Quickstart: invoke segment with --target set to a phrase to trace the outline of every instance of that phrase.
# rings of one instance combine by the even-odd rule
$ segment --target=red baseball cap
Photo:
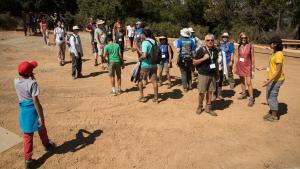
[[[38,65],[39,64],[35,61],[30,62],[26,61],[22,62],[19,64],[18,71],[21,75],[28,76],[32,75],[33,69],[37,67]]]

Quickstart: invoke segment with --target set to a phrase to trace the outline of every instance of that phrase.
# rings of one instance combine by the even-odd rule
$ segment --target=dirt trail
[[[251,108],[247,107],[247,101],[236,100],[241,89],[238,85],[233,92],[227,87],[223,88],[226,97],[224,102],[219,101],[215,102],[216,111],[220,116],[212,117],[207,114],[196,115],[195,111],[197,106],[197,89],[184,94],[179,84],[179,72],[176,66],[170,71],[177,85],[168,90],[165,84],[159,90],[161,101],[157,106],[150,101],[146,103],[140,103],[136,101],[139,93],[135,84],[129,81],[130,73],[136,59],[136,54],[129,51],[125,52],[126,63],[128,64],[122,73],[124,94],[116,97],[110,95],[110,82],[106,72],[94,67],[89,40],[89,35],[85,33],[80,33],[84,46],[84,53],[83,74],[87,77],[73,81],[70,74],[71,64],[59,67],[56,55],[57,49],[53,46],[44,46],[41,37],[24,37],[21,32],[0,32],[0,126],[18,134],[22,136],[19,129],[17,100],[12,81],[17,74],[17,66],[20,61],[27,60],[37,60],[39,65],[35,72],[41,91],[41,100],[45,113],[49,136],[59,146],[55,154],[45,153],[37,135],[35,135],[34,148],[34,157],[40,161],[40,168],[51,169],[65,168],[72,169],[125,169],[129,168],[146,169],[242,169],[256,169],[265,168],[284,169],[300,167],[300,119],[299,108],[300,82],[297,78],[300,70],[300,58],[287,56],[285,68],[286,80],[281,90],[279,99],[283,110],[287,108],[287,113],[283,115],[278,123],[267,123],[262,120],[262,116],[268,111],[268,106],[261,104],[265,102],[265,89],[261,87],[266,72],[257,72],[253,82],[256,89],[256,105]],[[22,143],[0,154],[0,168],[7,169],[23,168]],[[257,66],[264,66],[268,61],[268,55],[260,53],[255,54]],[[149,83],[144,92],[152,96],[152,87]],[[68,53],[66,59],[70,59]]]

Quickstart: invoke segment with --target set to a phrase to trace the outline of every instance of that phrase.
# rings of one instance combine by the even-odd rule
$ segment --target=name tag
[[[215,69],[216,67],[216,65],[214,64],[210,64],[210,69]]]
[[[167,57],[166,56],[165,54],[162,54],[162,57],[163,59]]]
[[[240,60],[239,58],[240,62],[245,62],[245,58],[240,58]]]
[[[121,43],[123,39],[120,38],[119,40]]]

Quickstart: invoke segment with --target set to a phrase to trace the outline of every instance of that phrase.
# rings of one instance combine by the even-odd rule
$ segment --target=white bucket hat
[[[77,26],[73,26],[72,29],[75,30],[79,30],[79,27]]]
[[[97,23],[98,24],[104,24],[106,22],[102,20],[98,20]]]
[[[189,32],[194,33],[196,31],[192,30],[194,29],[190,27],[189,29],[188,27]]]
[[[140,21],[136,22],[136,25],[141,25],[142,23],[143,22]]]
[[[180,30],[180,35],[183,37],[190,37],[190,32],[188,28],[184,28]]]
[[[226,32],[225,31],[222,35],[222,37],[229,37],[229,34]]]

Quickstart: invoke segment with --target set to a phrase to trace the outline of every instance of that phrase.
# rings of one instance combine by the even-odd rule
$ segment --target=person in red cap
[[[25,168],[29,169],[34,167],[34,160],[32,159],[33,151],[33,138],[34,132],[38,131],[39,136],[46,151],[51,151],[55,146],[55,144],[49,141],[47,130],[45,126],[44,116],[43,109],[41,105],[38,97],[39,93],[39,89],[33,73],[33,69],[38,65],[36,61],[29,62],[25,61],[20,63],[18,68],[18,72],[20,76],[15,79],[14,81],[16,92],[18,96],[19,102],[19,119],[21,131],[24,133],[24,140],[23,144],[25,160]]]

